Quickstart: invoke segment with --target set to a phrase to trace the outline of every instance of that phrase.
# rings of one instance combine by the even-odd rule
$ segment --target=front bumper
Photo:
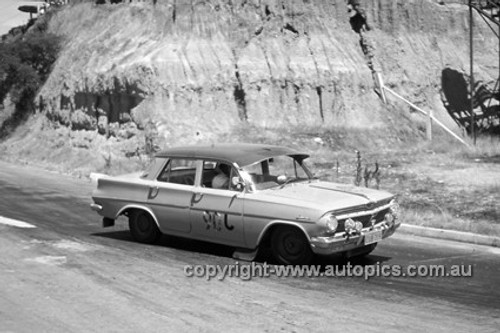
[[[361,247],[388,237],[391,236],[400,225],[400,223],[389,223],[384,221],[373,226],[363,228],[360,233],[350,235],[344,232],[328,237],[312,237],[310,243],[313,252],[320,255],[329,255],[350,250]]]

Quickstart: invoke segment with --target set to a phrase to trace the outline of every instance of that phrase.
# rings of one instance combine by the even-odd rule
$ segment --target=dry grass
[[[476,233],[495,236],[500,236],[500,225],[498,224],[491,223],[491,220],[474,220],[466,219],[452,215],[448,212],[437,213],[423,208],[419,209],[413,208],[404,208],[401,217],[404,223],[415,225],[443,229],[455,230]]]
[[[500,137],[488,136],[482,136],[477,139],[476,144],[470,149],[458,149],[454,154],[460,155],[466,158],[471,158],[487,160],[500,160]]]
[[[421,152],[430,151],[438,154],[447,156],[450,158],[459,160],[478,159],[483,159],[487,161],[493,159],[500,159],[500,137],[491,135],[478,135],[475,145],[471,138],[463,138],[468,144],[468,146],[464,145],[454,138],[443,132],[438,132],[437,135],[435,133],[432,142],[423,142],[416,147],[416,150]]]

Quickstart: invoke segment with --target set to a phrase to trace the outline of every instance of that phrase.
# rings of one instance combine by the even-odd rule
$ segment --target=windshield
[[[256,190],[262,190],[276,187],[280,187],[286,184],[299,181],[306,181],[311,180],[312,176],[305,164],[302,156],[292,156],[284,155],[271,158],[246,166],[242,168],[242,174],[247,182],[251,183],[252,188]]]

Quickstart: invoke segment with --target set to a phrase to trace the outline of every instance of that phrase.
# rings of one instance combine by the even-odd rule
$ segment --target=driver
[[[214,170],[218,173],[217,174],[212,180],[212,188],[221,189],[227,189],[229,188],[229,184],[230,166],[226,164],[221,163],[220,162]]]

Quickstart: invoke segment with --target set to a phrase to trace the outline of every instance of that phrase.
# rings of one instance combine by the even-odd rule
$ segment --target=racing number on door
[[[217,212],[204,211],[203,215],[203,219],[206,225],[206,229],[208,230],[212,229],[218,231],[222,231],[222,227],[223,227],[229,231],[233,231],[234,227],[233,225],[229,225],[228,220],[228,215]]]

